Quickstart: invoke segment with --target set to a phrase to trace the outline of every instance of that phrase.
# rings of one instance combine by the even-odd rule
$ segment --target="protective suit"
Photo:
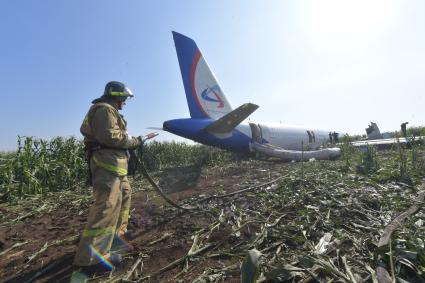
[[[94,105],[89,110],[81,126],[80,130],[84,137],[84,141],[90,157],[89,161],[95,201],[90,209],[87,223],[83,231],[76,255],[74,259],[74,265],[81,266],[90,266],[101,262],[103,257],[108,255],[114,236],[123,234],[127,229],[131,199],[131,188],[127,178],[128,166],[128,149],[135,148],[141,144],[141,139],[134,137],[130,137],[127,133],[126,121],[109,100],[100,98],[93,101]]]

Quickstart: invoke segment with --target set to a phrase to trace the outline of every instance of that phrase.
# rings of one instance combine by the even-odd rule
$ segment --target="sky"
[[[161,127],[164,120],[189,117],[188,109],[171,31],[176,31],[194,39],[216,76],[225,95],[234,108],[246,102],[256,103],[261,107],[249,117],[251,121],[266,122],[277,122],[362,135],[370,121],[377,122],[382,132],[398,130],[402,122],[409,121],[409,126],[425,126],[424,96],[425,92],[425,1],[419,0],[313,0],[295,1],[273,0],[262,1],[246,0],[163,1],[123,0],[12,0],[1,0],[0,32],[2,39],[0,46],[0,77],[2,108],[0,112],[0,150],[14,150],[17,146],[17,135],[49,139],[58,136],[74,136],[81,139],[79,128],[92,100],[100,96],[107,81],[116,80],[126,83],[135,94],[122,111],[128,123],[128,130],[131,135],[142,135],[151,131],[146,127]],[[162,131],[157,140],[184,140]]]

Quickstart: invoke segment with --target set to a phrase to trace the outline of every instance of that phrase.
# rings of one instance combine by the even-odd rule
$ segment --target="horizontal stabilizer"
[[[230,132],[238,125],[257,109],[260,106],[250,103],[245,103],[236,109],[225,115],[206,127],[205,130],[210,133],[215,134],[221,134]]]
[[[159,130],[163,131],[164,130],[163,127],[147,127],[147,129],[155,130]]]

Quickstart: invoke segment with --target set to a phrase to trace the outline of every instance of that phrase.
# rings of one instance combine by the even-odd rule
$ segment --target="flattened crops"
[[[133,194],[130,228],[137,233],[131,243],[136,249],[125,256],[125,265],[114,272],[84,279],[94,282],[242,282],[277,282],[424,282],[425,262],[425,214],[423,210],[425,187],[421,184],[424,173],[424,150],[420,147],[407,149],[400,147],[378,153],[371,148],[363,154],[345,144],[343,157],[338,161],[318,161],[283,163],[275,160],[261,161],[238,157],[202,148],[204,162],[198,162],[199,151],[190,158],[169,165],[164,161],[151,171],[158,182],[171,177],[163,178],[167,168],[200,164],[199,175],[195,182],[175,192],[169,191],[169,197],[180,204],[199,208],[188,212],[168,206],[139,175],[132,178]],[[46,191],[16,195],[7,192],[7,182],[2,180],[3,201],[0,205],[0,258],[1,282],[69,282],[73,271],[70,264],[92,200],[89,190],[81,179],[70,189],[59,191]],[[84,278],[83,274],[74,272],[74,278]]]

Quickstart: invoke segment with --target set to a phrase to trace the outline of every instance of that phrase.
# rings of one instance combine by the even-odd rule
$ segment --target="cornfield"
[[[213,166],[224,165],[228,163],[243,158],[236,153],[233,153],[219,149],[203,145],[189,145],[184,143],[170,142],[159,142],[155,141],[146,145],[143,150],[143,158],[146,168],[151,171],[161,170],[165,168],[198,164],[199,165],[206,165]]]
[[[21,198],[30,195],[69,190],[74,190],[85,185],[87,177],[87,168],[83,143],[73,137],[69,138],[57,137],[51,140],[47,140],[31,137],[18,137],[18,148],[16,152],[4,153],[0,154],[0,199],[5,200],[17,197]],[[143,149],[143,158],[146,168],[151,171],[161,170],[165,168],[198,164],[207,165],[218,165],[227,163],[240,157],[235,154],[202,145],[189,145],[184,143],[168,142],[154,142],[145,145]]]
[[[413,143],[409,146],[398,143],[391,149],[379,151],[370,146],[361,150],[353,147],[348,136],[341,146],[343,153],[341,160],[330,161],[314,160],[287,163],[246,160],[236,163],[237,155],[207,146],[156,142],[146,144],[143,151],[145,164],[159,179],[174,167],[212,166],[202,171],[195,185],[181,193],[172,191],[181,205],[199,208],[194,212],[183,212],[165,204],[142,179],[134,178],[133,202],[130,223],[131,229],[139,233],[133,242],[140,252],[126,255],[130,265],[115,273],[109,274],[108,282],[219,282],[251,282],[258,275],[258,282],[416,282],[423,282],[425,271],[425,214],[423,210],[423,201],[425,194],[425,143]],[[0,182],[2,196],[14,203],[0,203],[0,225],[5,236],[1,237],[0,242],[6,242],[0,248],[0,269],[4,278],[27,283],[38,276],[45,282],[65,282],[52,279],[53,274],[72,275],[56,270],[73,250],[84,224],[81,220],[87,213],[93,199],[85,193],[86,168],[82,143],[74,138],[58,138],[48,141],[31,138],[19,138],[17,152],[0,154]],[[378,270],[387,272],[391,281],[378,281]]]
[[[83,143],[73,137],[69,138],[57,137],[51,140],[47,140],[31,137],[18,137],[16,152],[0,153],[0,200],[7,200],[15,197],[22,198],[28,195],[43,194],[48,192],[67,191],[74,191],[78,188],[84,187],[87,179],[87,168]],[[393,152],[399,152],[395,157],[382,161],[371,148],[362,153],[350,146],[348,142],[344,142],[342,146],[343,156],[347,169],[351,166],[356,166],[358,171],[369,174],[379,180],[390,179],[404,181],[421,178],[425,169],[424,158],[418,153],[423,152],[423,144],[417,145],[408,150],[399,144],[394,145]],[[192,145],[184,143],[154,141],[143,146],[143,160],[146,167],[149,171],[159,171],[167,168],[188,166],[192,165],[223,166],[231,162],[245,158],[237,154],[198,144]]]
[[[0,185],[2,198],[17,197],[23,197],[27,195],[42,194],[51,191],[73,190],[77,186],[81,184],[85,178],[86,173],[86,169],[83,146],[81,142],[74,138],[65,138],[59,137],[55,138],[50,141],[28,137],[18,137],[18,149],[16,152],[5,154],[1,157],[0,170]]]

